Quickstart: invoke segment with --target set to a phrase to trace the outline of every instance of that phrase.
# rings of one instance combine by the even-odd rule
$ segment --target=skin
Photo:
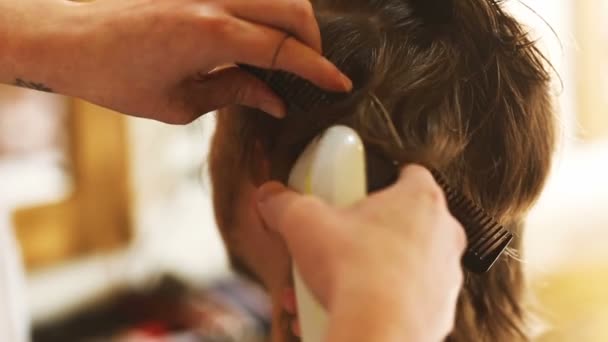
[[[321,47],[319,31],[310,2],[306,0],[127,0],[111,0],[80,2],[61,0],[0,0],[0,82],[78,97],[122,113],[178,124],[190,122],[200,115],[230,104],[240,104],[258,108],[281,117],[285,111],[283,102],[260,81],[234,67],[237,62],[286,70],[308,79],[328,90],[349,91],[353,85],[337,68],[320,55]],[[274,56],[281,45],[274,64]]]
[[[182,0],[108,0],[79,3],[62,0],[0,0],[0,41],[3,45],[0,57],[0,82],[38,90],[75,96],[123,113],[173,123],[187,123],[204,113],[232,104],[249,105],[281,117],[286,112],[283,104],[266,86],[232,66],[238,62],[294,72],[328,90],[350,91],[352,83],[320,54],[320,39],[310,3],[306,0]],[[464,245],[463,233],[447,210],[443,196],[427,171],[415,168],[407,171],[399,184],[346,210],[336,210],[312,198],[300,196],[275,183],[265,186],[259,193],[253,181],[231,182],[239,195],[230,207],[237,216],[233,234],[242,258],[274,293],[285,294],[290,265],[288,246],[309,285],[330,311],[331,323],[328,341],[436,341],[446,336],[453,324],[455,302],[462,279],[459,261]],[[368,282],[360,282],[360,269],[366,269]],[[389,293],[387,284],[400,290]],[[416,274],[415,282],[407,276]]]
[[[216,196],[214,202],[217,220],[232,260],[240,270],[254,276],[267,288],[273,303],[273,342],[291,341],[289,334],[299,334],[294,296],[291,280],[291,263],[296,262],[308,285],[330,312],[330,330],[326,339],[331,342],[354,341],[441,341],[453,328],[457,297],[462,283],[461,256],[465,246],[465,232],[448,211],[442,191],[426,169],[416,166],[408,167],[397,184],[347,209],[335,209],[314,198],[296,194],[277,183],[264,184],[269,178],[269,161],[260,151],[255,155],[259,178],[252,179],[234,164],[233,156],[238,155],[239,146],[229,142],[230,117],[220,117],[212,149],[211,172],[215,194],[230,196]],[[279,326],[286,318],[291,327],[283,329]]]

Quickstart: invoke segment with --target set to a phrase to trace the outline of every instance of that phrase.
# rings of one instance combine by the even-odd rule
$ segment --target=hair
[[[500,259],[490,272],[480,276],[468,274],[459,300],[457,320],[449,341],[527,341],[529,332],[523,303],[524,281],[521,263],[515,257],[521,246],[521,235],[527,213],[541,192],[550,168],[555,141],[555,128],[550,90],[550,76],[548,63],[522,26],[503,9],[501,0],[320,0],[313,1],[323,37],[324,53],[353,79],[356,90],[345,104],[306,113],[290,112],[284,120],[276,120],[258,110],[239,108],[239,115],[219,116],[219,124],[231,120],[229,132],[240,145],[233,160],[235,169],[248,171],[250,177],[257,178],[255,146],[260,146],[269,160],[275,180],[285,181],[296,158],[313,137],[332,125],[342,123],[353,127],[367,144],[402,164],[415,162],[441,171],[455,187],[482,207],[516,235],[509,254]],[[374,94],[385,106],[406,148],[398,150],[368,94]]]

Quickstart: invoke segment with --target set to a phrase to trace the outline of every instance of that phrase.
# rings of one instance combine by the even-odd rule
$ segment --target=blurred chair
[[[68,115],[68,159],[73,179],[73,191],[66,200],[34,207],[19,209],[14,216],[17,236],[21,244],[26,265],[30,269],[58,264],[65,261],[99,252],[104,252],[127,246],[132,235],[132,225],[130,209],[129,190],[128,155],[126,140],[126,123],[123,117],[110,111],[79,100],[71,100]]]

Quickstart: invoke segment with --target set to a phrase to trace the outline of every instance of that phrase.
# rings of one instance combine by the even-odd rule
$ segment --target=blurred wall
[[[608,296],[604,290],[608,284],[608,251],[605,247],[605,242],[608,237],[608,137],[594,134],[594,140],[585,140],[586,131],[602,131],[588,125],[602,122],[601,117],[592,117],[606,112],[607,108],[590,107],[582,104],[589,90],[597,90],[598,82],[581,81],[583,74],[591,72],[595,78],[602,73],[598,64],[584,65],[590,59],[600,60],[596,53],[595,46],[585,45],[582,38],[580,25],[585,24],[599,32],[606,24],[593,19],[598,17],[580,13],[581,5],[600,11],[605,1],[586,0],[582,2],[571,0],[537,0],[526,2],[532,7],[552,26],[558,36],[559,42],[545,27],[542,44],[548,48],[550,58],[563,82],[562,92],[557,81],[556,95],[559,104],[561,139],[552,174],[545,190],[538,204],[531,213],[524,239],[525,247],[522,261],[526,266],[529,280],[534,291],[530,304],[539,318],[540,341],[554,342],[571,341],[599,342],[608,340]],[[543,23],[538,21],[534,28],[541,33]],[[529,13],[525,20],[533,20],[534,15]],[[593,113],[583,111],[591,108]]]

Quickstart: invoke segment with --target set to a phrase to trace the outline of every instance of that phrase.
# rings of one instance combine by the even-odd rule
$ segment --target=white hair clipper
[[[334,126],[327,130],[313,141],[299,158],[291,172],[288,184],[293,189],[301,193],[317,196],[333,206],[344,207],[351,205],[367,196],[367,186],[365,152],[364,145],[358,134],[351,128],[344,126]],[[297,267],[294,267],[294,277],[297,305],[303,342],[319,342],[323,341],[327,328],[328,317],[326,311],[307,288],[298,272]]]

